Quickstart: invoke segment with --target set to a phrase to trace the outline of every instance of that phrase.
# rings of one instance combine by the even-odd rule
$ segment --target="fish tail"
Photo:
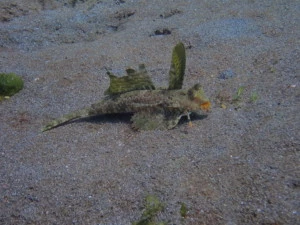
[[[42,132],[52,129],[65,123],[70,122],[76,119],[83,118],[91,115],[91,113],[89,109],[81,109],[83,110],[76,111],[65,115],[57,119],[50,121],[47,125],[42,128]]]

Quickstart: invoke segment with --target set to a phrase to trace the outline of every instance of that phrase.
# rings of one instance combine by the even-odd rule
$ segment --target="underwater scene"
[[[300,184],[299,161],[300,134],[299,93],[300,50],[299,45],[300,31],[299,27],[300,2],[292,0],[210,0],[171,1],[157,0],[1,0],[0,8],[0,225],[27,224],[158,225],[250,224],[291,225],[300,224],[299,188]]]

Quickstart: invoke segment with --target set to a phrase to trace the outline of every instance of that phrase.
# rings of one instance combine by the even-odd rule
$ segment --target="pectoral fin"
[[[182,115],[177,114],[171,115],[166,115],[166,113],[164,112],[142,111],[137,113],[136,113],[132,116],[131,120],[133,123],[133,128],[139,130],[156,130],[154,129],[161,130],[171,129],[173,128],[177,125]]]
[[[184,47],[183,43],[179,42],[174,48],[172,54],[172,58],[171,65],[169,73],[169,85],[168,89],[170,90],[181,89],[182,87],[184,76],[186,61],[185,47]]]

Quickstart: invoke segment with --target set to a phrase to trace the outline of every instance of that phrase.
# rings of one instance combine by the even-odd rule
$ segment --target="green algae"
[[[148,195],[146,198],[145,209],[140,220],[136,222],[133,222],[132,225],[164,225],[167,223],[161,222],[155,222],[155,216],[164,209],[164,205],[157,197],[152,195]]]
[[[251,103],[255,103],[258,99],[259,97],[257,92],[252,92],[254,93],[251,93],[250,97],[250,101]]]
[[[236,93],[233,97],[232,102],[236,103],[240,101],[241,101],[241,97],[244,91],[245,87],[244,86],[240,86],[242,87],[239,87]]]
[[[185,218],[187,216],[188,210],[188,209],[185,203],[181,203],[180,212],[181,217]]]
[[[21,90],[22,89],[24,84],[22,78],[19,76],[13,73],[0,73],[0,94],[1,98],[0,99],[4,99],[5,96],[11,96],[15,94]]]

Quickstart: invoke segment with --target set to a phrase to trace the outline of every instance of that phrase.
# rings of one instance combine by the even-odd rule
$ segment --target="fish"
[[[55,128],[78,119],[95,116],[109,114],[117,114],[128,113],[132,114],[131,120],[133,129],[138,130],[167,130],[176,127],[182,117],[186,116],[191,124],[190,114],[196,112],[201,111],[206,112],[210,111],[211,103],[205,94],[201,84],[196,84],[187,89],[182,89],[185,72],[186,62],[186,54],[184,45],[181,41],[173,48],[172,55],[171,64],[169,72],[169,86],[166,88],[156,88],[149,75],[144,64],[140,64],[137,70],[130,68],[126,69],[126,75],[121,77],[116,76],[107,69],[107,74],[110,79],[110,84],[107,90],[104,92],[105,96],[102,100],[87,107],[74,112],[69,113],[51,121],[42,128],[42,132]]]

